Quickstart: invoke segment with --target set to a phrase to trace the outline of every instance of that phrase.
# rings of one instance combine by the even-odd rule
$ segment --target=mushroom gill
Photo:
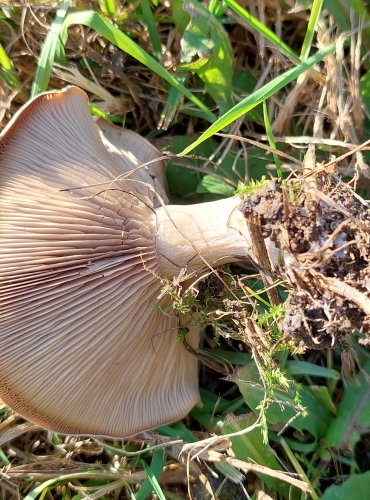
[[[242,223],[235,210],[236,202],[228,200],[216,216],[216,204],[202,209],[162,206],[161,198],[166,201],[164,167],[155,148],[135,134],[124,132],[103,122],[99,129],[89,113],[86,94],[75,86],[61,91],[42,94],[17,113],[1,135],[0,158],[0,397],[16,411],[41,426],[61,433],[124,437],[182,418],[199,401],[197,361],[177,340],[178,317],[162,312],[168,308],[168,298],[158,298],[162,278],[172,277],[184,266],[199,270],[207,260],[213,264],[246,256],[245,238],[240,232]],[[196,347],[199,334],[195,328],[190,335],[190,342]]]

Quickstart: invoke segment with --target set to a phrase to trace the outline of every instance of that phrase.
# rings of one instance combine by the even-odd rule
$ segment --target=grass
[[[236,13],[243,20],[250,25],[251,28],[260,34],[273,45],[273,47],[279,50],[289,58],[291,59],[291,61],[297,64],[301,62],[300,58],[295,51],[273,32],[269,27],[264,24],[257,18],[233,0],[225,0],[226,5]]]
[[[65,0],[60,4],[50,30],[45,39],[42,51],[38,60],[38,63],[31,91],[31,97],[35,96],[41,92],[47,89],[58,46],[58,40],[64,20],[70,6],[70,0]]]
[[[209,200],[239,192],[240,196],[250,196],[271,176],[285,177],[298,169],[312,137],[316,142],[316,153],[319,163],[344,154],[370,137],[369,28],[360,24],[369,17],[361,3],[350,0],[315,1],[298,11],[290,1],[260,8],[251,0],[241,6],[233,0],[183,3],[171,0],[171,10],[164,2],[99,0],[39,5],[0,5],[0,75],[4,107],[0,111],[2,127],[27,99],[47,89],[61,88],[68,83],[70,72],[55,69],[57,64],[74,65],[75,77],[90,94],[92,112],[139,132],[173,154],[168,167],[168,180],[172,198],[182,203]],[[352,345],[324,351],[303,350],[286,342],[278,324],[284,305],[272,305],[259,275],[235,266],[219,272],[238,300],[225,289],[217,296],[209,281],[204,281],[204,296],[201,302],[189,292],[168,290],[178,308],[198,310],[202,319],[204,353],[225,366],[237,367],[228,383],[205,366],[200,371],[203,406],[194,408],[188,418],[124,443],[55,435],[25,423],[2,404],[0,428],[1,498],[80,500],[84,498],[170,498],[229,498],[256,498],[261,490],[278,498],[348,498],[348,491],[369,491],[370,358],[368,350],[357,343],[358,332],[350,340]],[[369,150],[346,156],[341,165],[343,175],[350,177],[369,159]],[[370,188],[368,178],[360,175],[357,184],[366,198]],[[356,358],[354,378],[349,379],[344,368]],[[87,81],[108,92],[95,94]],[[189,454],[199,454],[199,460],[188,460]],[[280,297],[286,293],[280,285]]]
[[[250,111],[270,97],[274,95],[280,90],[296,79],[326,56],[335,50],[335,45],[331,44],[323,51],[318,53],[299,65],[288,70],[267,83],[265,85],[248,96],[219,118],[207,130],[202,133],[200,137],[189,146],[183,150],[181,154],[185,155],[192,151],[204,141],[210,138],[215,134],[229,125]]]
[[[323,0],[314,0],[312,4],[311,12],[309,20],[305,37],[302,44],[300,58],[302,60],[306,60],[310,53],[317,25],[323,5]]]

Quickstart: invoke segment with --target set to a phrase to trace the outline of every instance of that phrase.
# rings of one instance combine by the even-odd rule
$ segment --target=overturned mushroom
[[[46,428],[65,433],[125,437],[183,417],[199,401],[197,361],[177,340],[178,318],[164,311],[168,304],[168,297],[158,299],[162,279],[174,277],[184,267],[192,271],[245,257],[248,249],[243,216],[236,208],[239,201],[232,199],[192,206],[164,206],[165,193],[164,168],[157,151],[142,138],[103,123],[99,129],[88,112],[86,95],[75,86],[62,91],[43,94],[21,109],[2,133],[0,150],[0,397],[20,414]],[[197,347],[198,333],[195,328],[189,335],[189,343]]]

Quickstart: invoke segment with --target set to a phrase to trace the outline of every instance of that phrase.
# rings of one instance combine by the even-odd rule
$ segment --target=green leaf
[[[322,496],[322,500],[348,500],[352,498],[355,498],[359,500],[364,500],[369,498],[370,484],[370,470],[362,474],[353,474],[345,481],[340,485],[333,485],[328,488]]]
[[[200,393],[202,404],[202,406],[195,406],[191,411],[191,416],[200,423],[205,428],[212,431],[220,422],[218,415],[233,413],[240,410],[243,407],[244,412],[246,409],[244,399],[239,397],[231,401],[223,398],[219,395],[213,393],[203,388],[200,388]]]
[[[215,14],[215,13],[217,9],[218,0],[209,0],[208,9],[211,14]]]
[[[187,199],[195,195],[196,193],[208,195],[209,200],[214,186],[217,196],[229,196],[233,194],[236,188],[238,181],[247,177],[258,179],[267,174],[267,168],[270,162],[265,151],[259,148],[253,148],[248,149],[247,158],[239,157],[236,150],[231,150],[227,156],[223,158],[221,164],[216,166],[212,162],[208,163],[208,169],[203,172],[193,170],[194,167],[201,170],[207,162],[207,158],[211,158],[218,145],[217,141],[211,140],[201,144],[194,152],[197,157],[184,158],[186,157],[175,158],[171,158],[168,165],[167,172],[167,178],[170,192],[172,196]],[[174,136],[169,139],[167,147],[171,152],[177,153],[194,141],[194,137],[184,136]],[[205,186],[203,183],[203,176],[207,176],[210,168],[214,175],[208,175],[219,182],[218,189],[215,183],[205,181]],[[227,182],[228,180],[234,182],[235,186]]]
[[[246,462],[253,462],[270,468],[276,470],[283,470],[278,460],[274,451],[269,445],[264,443],[262,434],[260,428],[256,428],[250,432],[231,438],[233,452],[237,458]],[[225,420],[222,427],[222,434],[226,434],[238,432],[252,425],[256,422],[256,416],[250,413],[236,418],[234,415],[229,415]],[[287,484],[276,479],[263,474],[257,474],[267,487],[286,498],[288,494],[289,488]]]
[[[190,71],[197,74],[203,81],[208,92],[220,108],[221,114],[228,110],[232,105],[232,99],[231,95],[233,71],[233,55],[231,46],[228,35],[219,21],[201,4],[196,0],[192,0],[184,3],[184,9],[190,17],[190,21],[185,30],[181,43],[182,53],[181,64],[178,68],[179,71],[184,70]]]
[[[348,4],[347,6],[340,0],[324,0],[324,8],[329,11],[338,25],[341,31],[348,31],[351,27],[349,13],[348,8]]]
[[[184,10],[183,6],[184,0],[171,0],[171,2],[172,16],[175,24],[178,31],[182,34],[184,33],[188,24],[190,20],[190,17],[188,13]]]
[[[360,438],[361,434],[370,430],[370,387],[369,383],[370,369],[370,361],[368,361],[354,380],[346,381],[344,388],[344,394],[337,408],[337,416],[328,429],[324,441],[324,447],[343,449],[346,450],[353,450],[353,448]]]
[[[335,50],[335,45],[331,44],[322,51],[309,58],[297,66],[294,67],[270,81],[255,92],[241,101],[212,124],[206,131],[202,133],[200,137],[179,154],[184,155],[189,153],[200,144],[254,108],[264,100],[270,97],[297,78],[301,74],[308,70],[327,55]]]
[[[340,375],[338,371],[312,363],[304,361],[293,360],[289,360],[286,364],[286,368],[288,373],[292,376],[311,376],[336,380],[340,379]]]
[[[281,470],[280,466],[275,453],[271,447],[263,442],[263,437],[260,428],[256,428],[249,432],[232,438],[231,438],[233,445],[232,449],[236,456],[241,460],[248,462],[253,461],[261,465],[264,465],[273,469]],[[228,434],[242,431],[255,423],[257,418],[253,413],[249,413],[236,418],[234,415],[229,415],[225,420],[222,427],[222,434]]]
[[[324,8],[330,13],[342,32],[351,30],[352,27],[351,22],[351,9],[355,11],[362,24],[365,29],[362,30],[363,43],[367,51],[370,49],[370,29],[369,25],[370,19],[370,14],[368,9],[366,9],[366,3],[361,0],[324,0]],[[369,57],[364,61],[366,65],[369,61]]]
[[[196,193],[197,187],[202,177],[202,173],[192,169],[193,167],[202,168],[206,157],[207,159],[212,153],[212,145],[209,143],[203,143],[195,152],[193,152],[205,159],[187,158],[171,158],[167,167],[166,174],[170,193],[172,197],[184,199],[191,197]],[[185,136],[174,136],[170,138],[167,148],[173,153],[177,153],[190,144],[194,138]]]
[[[211,175],[205,175],[202,179],[198,186],[196,191],[199,193],[210,193],[219,195],[225,197],[233,196],[235,192],[235,187]]]
[[[201,174],[185,167],[181,166],[177,166],[175,162],[170,161],[167,167],[166,174],[169,187],[169,191],[172,197],[176,198],[185,199],[195,194],[199,183],[201,180]]]
[[[267,422],[272,425],[277,425],[281,427],[288,424],[303,435],[308,431],[316,441],[324,435],[333,417],[326,404],[322,403],[322,395],[318,398],[310,387],[291,382],[288,390],[279,389],[275,390],[273,394],[275,401],[270,404],[265,411]],[[248,406],[257,413],[259,405],[263,400],[265,396],[265,390],[262,384],[258,370],[254,362],[238,369],[236,382]],[[299,399],[300,406],[304,407],[306,415],[298,414],[296,400]]]
[[[283,449],[295,471],[299,475],[302,480],[306,482],[309,487],[312,500],[319,500],[319,497],[309,479],[301,465],[295,454],[293,453],[285,439],[281,438],[280,442]],[[302,494],[301,497],[302,499]]]
[[[337,413],[335,404],[334,403],[327,387],[322,385],[310,385],[309,389],[315,396],[328,410],[330,412],[334,415]]]
[[[169,425],[165,425],[158,428],[156,430],[159,434],[172,437],[176,439],[181,439],[185,442],[195,442],[198,440],[193,433],[186,427],[184,423],[180,421]]]
[[[248,352],[232,351],[228,351],[223,348],[211,347],[213,348],[202,348],[202,352],[208,353],[211,356],[215,356],[218,360],[222,361],[224,360],[236,365],[244,365],[251,362],[252,355]]]
[[[229,410],[230,406],[236,402],[234,401],[230,401],[221,397],[221,396],[213,393],[203,388],[200,388],[200,392],[202,403],[202,407],[194,407],[192,411],[197,410],[214,414],[216,409],[216,413],[223,413]],[[240,397],[236,399],[240,402]]]
[[[87,26],[143,64],[166,81],[173,87],[179,90],[192,102],[202,110],[209,121],[215,121],[215,115],[195,96],[164,68],[151,56],[130,38],[112,24],[111,24],[95,11],[79,11],[68,14],[63,24],[59,43],[61,52],[65,46],[68,36],[68,28],[73,25],[80,24]]]
[[[295,439],[289,438],[285,436],[284,438],[285,442],[289,444],[289,447],[293,450],[297,452],[306,454],[315,452],[317,451],[318,441],[307,442],[303,442]],[[274,442],[280,445],[282,440],[281,436],[277,434],[270,430],[268,434],[269,440],[270,442]]]

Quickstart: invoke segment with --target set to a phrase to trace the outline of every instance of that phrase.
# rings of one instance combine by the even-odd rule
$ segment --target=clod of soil
[[[247,219],[259,224],[263,237],[270,240],[279,249],[279,260],[272,263],[274,278],[283,279],[289,291],[285,316],[281,328],[287,339],[300,347],[321,349],[343,344],[352,332],[359,330],[365,334],[363,342],[370,343],[370,207],[336,176],[321,172],[308,174],[299,179],[281,182],[273,180],[243,202],[242,210]]]

